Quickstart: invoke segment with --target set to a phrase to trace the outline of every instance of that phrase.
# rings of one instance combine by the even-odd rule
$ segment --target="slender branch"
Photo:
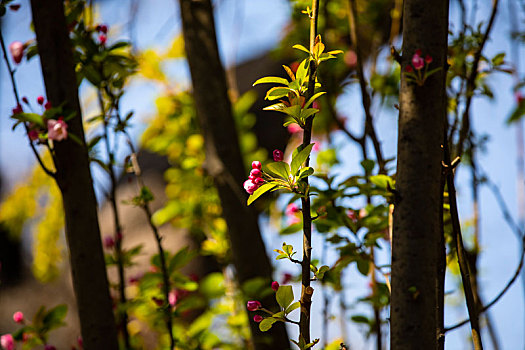
[[[98,89],[97,94],[99,106],[103,119],[103,136],[106,147],[106,151],[109,159],[107,166],[107,170],[110,178],[111,186],[107,197],[111,204],[114,220],[114,235],[116,259],[118,276],[119,281],[118,286],[120,301],[122,305],[126,305],[127,301],[125,290],[125,273],[123,263],[122,236],[121,232],[122,228],[119,215],[116,197],[117,180],[113,165],[115,158],[114,150],[111,149],[108,127],[110,113],[107,115],[103,99],[102,91]],[[120,328],[126,349],[130,349],[130,344],[129,333],[127,328],[128,320],[128,315],[125,307],[120,309],[119,314],[120,318]]]
[[[443,145],[444,153],[444,163],[449,168],[445,168],[446,174],[446,180],[449,196],[450,212],[452,220],[453,238],[456,248],[457,256],[461,274],[462,281],[464,289],[467,307],[470,319],[473,343],[476,350],[482,350],[483,348],[481,337],[479,321],[479,311],[476,304],[471,283],[467,255],[463,242],[459,218],[454,180],[454,173],[452,170],[446,130],[445,128]]]
[[[462,124],[459,133],[459,138],[457,146],[456,155],[461,156],[463,152],[465,143],[468,137],[470,130],[470,109],[472,100],[476,86],[476,79],[478,75],[478,69],[480,61],[482,57],[482,52],[491,32],[498,7],[499,0],[492,0],[492,8],[490,18],[483,36],[477,51],[475,53],[470,73],[467,78],[466,97],[465,107],[462,120]]]
[[[311,244],[312,226],[312,220],[310,210],[310,198],[308,192],[305,197],[301,198],[302,204],[303,226],[303,246],[302,271],[302,285],[300,303],[301,303],[300,326],[300,337],[306,344],[310,343],[310,312],[312,295],[314,290],[310,285]],[[310,18],[310,52],[312,52],[315,44],[315,40],[317,36],[317,26],[319,6],[319,0],[312,0],[312,6]],[[317,66],[315,60],[310,60],[309,65],[309,75],[308,88],[305,99],[307,102],[314,94]],[[313,117],[306,120],[303,135],[303,146],[309,145],[311,141]],[[305,163],[305,167],[309,165],[309,156]],[[308,178],[305,178],[306,184],[308,188]]]
[[[362,55],[361,52],[359,38],[357,30],[357,9],[355,0],[349,0],[349,17],[351,37],[357,59],[357,71],[361,93],[363,107],[365,114],[365,130],[363,138],[367,135],[371,140],[375,151],[379,169],[379,173],[382,174],[386,173],[385,162],[383,157],[380,143],[378,140],[373,122],[373,118],[370,110],[371,102],[371,98],[367,90],[367,83],[364,75]]]
[[[3,53],[4,60],[6,64],[10,77],[13,92],[16,102],[17,106],[21,105],[15,78],[14,76],[15,72],[11,67],[9,61],[5,44],[2,32],[0,27],[0,43]],[[28,138],[30,147],[43,171],[48,175],[56,179],[56,174],[48,168],[44,164],[35,146],[29,137]],[[27,136],[29,133],[29,129],[28,124],[24,122],[23,124],[25,128],[26,134]]]

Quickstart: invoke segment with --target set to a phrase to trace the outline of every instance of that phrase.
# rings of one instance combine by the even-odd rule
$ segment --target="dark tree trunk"
[[[258,226],[256,214],[246,204],[247,195],[241,186],[247,175],[242,159],[228,95],[228,89],[224,71],[220,61],[216,39],[212,6],[210,0],[181,0],[180,4],[186,52],[192,78],[194,99],[201,129],[205,139],[206,157],[205,169],[213,178],[220,197],[224,217],[227,223],[233,261],[240,284],[255,278],[263,278],[270,283],[272,270]],[[283,323],[276,323],[270,332],[263,333],[258,329],[258,325],[250,319],[250,324],[256,349],[289,349],[289,342]],[[278,306],[273,295],[261,301],[269,309],[276,310]]]
[[[429,68],[443,67],[440,71],[433,75],[421,86],[413,82],[408,82],[404,73],[401,81],[397,172],[392,261],[391,340],[391,350],[436,349],[438,345],[437,332],[439,320],[435,309],[439,306],[436,289],[440,267],[439,260],[442,244],[440,224],[441,220],[441,185],[443,152],[441,146],[443,140],[444,118],[446,114],[444,75],[446,71],[447,37],[448,29],[448,0],[405,0],[403,16],[403,41],[402,72],[409,63],[416,50],[421,49],[424,56],[428,54],[434,58]]]
[[[65,216],[67,238],[74,285],[83,339],[86,349],[118,349],[117,334],[109,291],[97,217],[97,205],[91,178],[87,148],[76,143],[70,139],[55,142],[55,155],[56,180],[62,194]],[[65,108],[76,112],[75,117],[68,121],[68,131],[84,141],[84,135],[71,44],[69,39],[62,0],[50,0],[46,1],[32,0],[31,4],[40,60],[48,99],[55,106],[65,103]]]

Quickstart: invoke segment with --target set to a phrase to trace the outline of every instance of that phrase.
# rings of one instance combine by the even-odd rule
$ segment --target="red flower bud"
[[[260,323],[264,318],[260,315],[254,315],[253,319],[256,323]]]
[[[284,156],[283,152],[277,149],[273,151],[273,158],[275,162],[279,162],[283,161],[284,157]]]
[[[13,4],[9,6],[9,9],[15,12],[18,11],[21,6],[20,4]]]
[[[262,176],[262,174],[261,170],[257,169],[252,169],[250,173],[250,177],[254,178],[258,178]]]
[[[37,102],[39,105],[43,105],[45,100],[43,96],[38,96],[37,98]]]
[[[252,300],[247,302],[247,309],[250,311],[255,311],[261,308],[262,305],[261,304],[259,301],[254,301]]]
[[[277,281],[273,281],[271,285],[272,290],[276,291],[276,293],[279,288],[279,283]]]
[[[253,161],[252,164],[252,169],[257,169],[261,170],[261,168],[262,166],[260,161]]]
[[[428,55],[426,55],[425,58],[425,62],[428,64],[430,64],[433,60],[432,56]]]
[[[24,96],[23,98],[22,96],[22,100],[25,104],[29,104],[29,102],[26,96]]]

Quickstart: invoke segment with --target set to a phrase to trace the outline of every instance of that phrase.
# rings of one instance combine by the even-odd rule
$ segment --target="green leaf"
[[[67,305],[63,304],[55,307],[47,312],[43,319],[44,326],[47,330],[51,330],[59,327],[65,325],[64,320],[68,309]]]
[[[502,65],[504,63],[505,55],[507,55],[503,52],[504,53],[500,53],[493,57],[492,60],[491,59],[493,65],[496,66]]]
[[[359,272],[365,276],[367,276],[369,272],[370,266],[369,260],[359,259],[355,262],[357,262],[357,268]]]
[[[253,86],[254,86],[258,84],[269,83],[273,83],[282,84],[288,86],[289,83],[288,80],[280,77],[268,76],[270,77],[265,77],[258,79],[255,83],[254,81]]]
[[[298,222],[298,223],[293,224],[281,230],[280,230],[279,234],[282,235],[286,235],[295,233],[301,230],[303,226],[302,222]]]
[[[281,111],[288,107],[283,103],[277,103],[263,108],[263,110],[268,110]]]
[[[375,165],[375,163],[374,161],[369,159],[366,159],[362,161],[361,164],[367,174],[371,173]]]
[[[298,44],[297,44],[293,46],[293,48],[307,53],[310,54],[310,52],[307,48],[302,45]]]
[[[283,179],[288,181],[289,176],[290,172],[288,164],[284,162],[273,162],[267,164],[266,167],[269,171],[270,172],[274,174]]]
[[[283,108],[281,111],[282,112],[287,114],[292,117],[296,119],[299,118],[299,117],[301,113],[301,106],[299,105],[294,105],[292,106]]]
[[[27,122],[36,124],[42,127],[45,127],[42,117],[38,114],[34,113],[19,113],[11,116],[11,118],[24,122]]]
[[[510,124],[519,120],[525,115],[525,102],[522,102],[516,107],[511,115],[507,120],[506,123],[509,124]]]
[[[276,187],[278,185],[274,183],[269,182],[271,183],[265,183],[262,185],[248,198],[247,203],[248,206],[254,201],[258,198],[263,194],[268,191]]]
[[[268,317],[264,319],[259,323],[259,329],[263,332],[269,331],[274,323],[278,321],[277,319],[270,317]]]
[[[303,82],[304,82],[307,76],[308,71],[308,67],[309,59],[304,59],[299,65],[299,66],[296,72],[296,78],[300,86]]]
[[[293,303],[286,308],[285,313],[286,314],[288,314],[294,310],[300,307],[300,302],[298,301],[294,303]]]
[[[324,265],[320,267],[317,272],[317,278],[320,280],[322,280],[324,276],[324,275],[330,268],[328,266]]]
[[[308,145],[301,150],[294,156],[293,156],[291,164],[291,173],[294,177],[297,173],[297,172],[309,156],[314,145],[313,143]],[[298,147],[302,147],[302,144],[301,146]]]
[[[291,90],[287,87],[274,87],[267,91],[267,93],[265,99],[270,100],[274,100],[287,96],[290,91]]]
[[[392,178],[390,176],[381,174],[381,175],[370,176],[369,178],[372,183],[381,188],[385,189],[389,188],[393,189],[394,187]]]
[[[293,301],[294,300],[294,296],[292,286],[288,285],[283,285],[285,286],[280,286],[276,293],[276,299],[279,305],[285,310],[288,308]]]
[[[308,108],[309,109],[305,109],[301,110],[301,113],[299,117],[302,121],[306,121],[306,119],[315,114],[319,112],[319,110],[318,109]]]
[[[362,315],[355,315],[351,317],[352,321],[357,322],[355,323],[360,323],[369,324],[370,322],[368,318],[366,316]]]
[[[308,108],[317,98],[327,93],[325,92],[319,92],[315,94],[307,101],[307,102],[304,107],[304,108]]]
[[[72,133],[68,133],[68,138],[69,138],[76,143],[81,146],[83,146],[83,143],[81,139],[74,134]]]
[[[314,169],[310,167],[303,167],[300,171],[298,176],[298,180],[302,179],[311,175],[314,174]]]

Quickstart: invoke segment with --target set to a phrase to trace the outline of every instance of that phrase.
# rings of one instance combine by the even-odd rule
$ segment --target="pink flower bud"
[[[18,41],[13,41],[9,46],[9,50],[11,54],[13,61],[17,64],[18,64],[22,61],[24,50],[24,45],[22,42]]]
[[[10,334],[5,334],[0,337],[0,344],[4,350],[14,350],[15,346],[14,339],[12,335]]]
[[[254,193],[258,187],[257,185],[252,182],[253,181],[249,179],[244,182],[243,186],[247,193],[251,194],[250,195]]]
[[[431,56],[427,54],[425,57],[425,62],[428,64],[430,64],[433,60],[432,56]]]
[[[283,276],[283,280],[282,278],[281,284],[288,284],[291,280],[293,276],[289,273],[284,273]]]
[[[173,290],[169,292],[168,300],[170,305],[174,307],[177,301],[177,294],[175,290]]]
[[[37,98],[37,102],[39,105],[43,105],[45,100],[43,96],[38,96]]]
[[[292,123],[294,124],[290,124],[287,128],[289,133],[292,134],[298,133],[302,130],[300,126],[298,124]]]
[[[409,73],[414,71],[413,70],[413,69],[411,65],[407,65],[405,68],[405,72]]]
[[[252,180],[252,181],[255,185],[259,187],[260,186],[265,182],[263,178],[259,177]]]
[[[253,319],[256,323],[260,323],[263,319],[264,318],[260,315],[254,315]]]
[[[14,114],[18,114],[23,113],[23,109],[21,105],[19,104],[14,108],[12,109],[12,113]]]
[[[279,283],[277,281],[273,281],[271,285],[272,290],[276,291],[276,293],[279,288]]]
[[[258,178],[262,176],[262,174],[261,170],[257,169],[252,169],[250,173],[250,177],[254,178]]]
[[[300,211],[299,207],[294,203],[289,203],[285,211],[286,215],[291,216],[292,216]]]
[[[107,249],[111,249],[115,246],[115,242],[113,238],[110,236],[105,236],[103,240],[104,247]]]
[[[422,55],[422,50],[420,49],[416,49],[415,51],[415,55],[420,56]]]
[[[48,110],[52,108],[52,105],[50,101],[47,101],[44,106],[45,110]]]
[[[52,140],[59,141],[66,139],[68,134],[67,130],[68,126],[64,121],[60,119],[58,120],[51,119],[47,121],[48,134],[48,138]]]
[[[31,141],[34,141],[38,139],[39,137],[38,131],[34,130],[29,130],[28,135],[28,136]]]
[[[416,53],[412,58],[412,64],[415,69],[418,70],[422,69],[424,67],[425,63],[422,57]]]
[[[15,322],[20,324],[23,323],[24,319],[24,316],[22,312],[18,311],[13,314],[13,319]]]
[[[277,149],[273,151],[273,158],[275,162],[279,162],[283,161],[284,156],[283,152]]]
[[[107,36],[103,34],[102,34],[98,36],[99,43],[104,46],[105,45],[107,40]]]
[[[256,169],[261,170],[261,168],[262,166],[260,161],[253,161],[252,164],[252,169]]]
[[[262,305],[261,304],[259,301],[254,301],[252,300],[247,302],[247,309],[250,311],[255,311],[261,308]]]

